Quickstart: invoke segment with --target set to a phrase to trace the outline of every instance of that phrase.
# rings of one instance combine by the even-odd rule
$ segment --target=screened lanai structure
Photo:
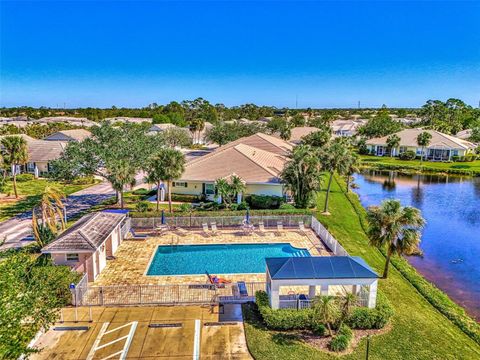
[[[284,308],[281,302],[291,303],[291,296],[282,294],[281,288],[308,287],[308,295],[302,297],[307,304],[316,294],[327,295],[332,295],[335,288],[347,289],[364,300],[361,304],[373,309],[376,305],[377,288],[379,276],[372,270],[362,258],[349,256],[314,256],[310,257],[294,257],[266,258],[267,272],[267,291],[272,309]]]

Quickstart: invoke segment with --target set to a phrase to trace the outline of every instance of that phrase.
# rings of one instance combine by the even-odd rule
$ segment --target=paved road
[[[104,182],[81,190],[68,196],[65,202],[67,213],[67,218],[71,218],[88,209],[93,206],[98,204],[115,195],[115,193],[109,183]],[[0,223],[0,238],[6,237],[4,244],[0,246],[0,250],[22,247],[31,243],[31,212],[26,212]]]

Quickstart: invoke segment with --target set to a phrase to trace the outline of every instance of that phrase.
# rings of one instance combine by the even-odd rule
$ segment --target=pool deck
[[[183,233],[168,231],[161,235],[153,236],[143,240],[125,240],[116,251],[114,260],[108,260],[106,266],[93,284],[102,286],[115,285],[154,284],[181,284],[206,283],[206,275],[191,275],[147,276],[146,272],[150,262],[156,250],[159,245],[177,245],[216,244],[269,243],[288,243],[297,248],[306,248],[313,256],[331,256],[330,252],[313,231],[307,229],[305,233],[292,229],[286,229],[280,232],[271,230],[262,234],[258,233],[245,234],[238,230],[223,229],[216,235],[207,236],[201,231],[188,231]],[[232,281],[265,282],[265,273],[259,274],[217,274]]]

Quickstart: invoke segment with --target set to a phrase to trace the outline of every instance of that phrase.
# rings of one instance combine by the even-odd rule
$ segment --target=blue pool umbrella
[[[246,214],[246,219],[245,217],[246,223],[247,224],[249,224],[250,216],[249,209],[247,209]]]
[[[164,225],[165,223],[165,215],[164,210],[162,210],[161,217],[161,224]]]

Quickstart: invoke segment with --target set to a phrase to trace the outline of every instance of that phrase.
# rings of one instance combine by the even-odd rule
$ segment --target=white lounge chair
[[[282,221],[277,221],[277,231],[278,233],[282,233],[284,229]]]
[[[208,223],[202,223],[202,227],[203,231],[206,236],[210,236],[210,232],[208,227]]]
[[[211,231],[213,235],[217,235],[218,233],[218,229],[216,223],[217,222],[212,222],[210,223],[211,227]]]
[[[261,235],[262,233],[262,235],[265,234],[265,228],[263,220],[262,222],[261,220],[258,224],[258,229]]]
[[[304,225],[304,222],[302,221],[300,221],[298,222],[299,230],[302,234],[305,234],[306,233],[306,229]]]

